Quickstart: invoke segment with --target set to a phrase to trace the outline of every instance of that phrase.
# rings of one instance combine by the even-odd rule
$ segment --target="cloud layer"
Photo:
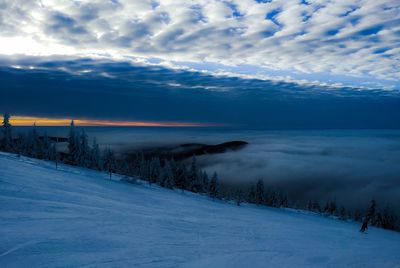
[[[96,137],[98,142],[103,146],[110,146],[118,152],[126,152],[132,149],[161,147],[189,143],[217,144],[231,140],[245,140],[249,142],[248,146],[241,150],[220,154],[197,156],[197,163],[211,174],[216,171],[222,180],[254,182],[259,179],[264,179],[267,189],[280,190],[305,205],[307,201],[316,199],[324,203],[327,200],[336,200],[339,205],[344,205],[348,208],[365,210],[370,199],[377,199],[380,210],[388,205],[400,215],[400,145],[400,130],[336,130],[294,131],[236,131],[220,129],[143,129],[111,128],[84,128],[90,137]],[[66,135],[68,128],[40,128],[40,132],[46,130],[51,134]]]
[[[187,122],[214,123],[245,128],[292,129],[307,128],[400,128],[400,96],[397,92],[377,90],[366,90],[350,87],[338,87],[292,83],[287,82],[212,75],[205,73],[165,68],[160,66],[134,65],[127,62],[97,61],[86,59],[76,60],[48,61],[36,58],[15,61],[5,61],[0,64],[0,113],[7,112],[16,115],[63,118],[80,118],[105,120]]]
[[[199,157],[198,162],[204,165],[209,172],[217,171],[223,179],[254,181],[261,178],[265,180],[267,187],[281,189],[292,197],[305,203],[309,200],[331,200],[336,199],[339,204],[344,204],[348,207],[364,209],[369,200],[374,198],[379,201],[381,209],[390,204],[400,214],[399,196],[400,192],[400,168],[397,164],[400,160],[400,154],[399,131],[306,131],[243,133],[235,133],[236,138],[245,139],[250,142],[249,146],[240,151],[208,156]]]
[[[153,0],[125,1],[121,0],[73,1],[48,0],[34,1],[14,0],[16,1],[0,1],[0,40],[3,44],[0,53],[5,54],[21,53],[35,55],[41,54],[104,55],[116,58],[129,56],[161,59],[171,61],[211,62],[226,65],[251,64],[277,70],[291,70],[295,72],[341,74],[399,80],[400,74],[400,3],[395,0],[384,1],[370,0],[345,1],[299,0],[272,1],[264,0],[167,0],[159,1]]]

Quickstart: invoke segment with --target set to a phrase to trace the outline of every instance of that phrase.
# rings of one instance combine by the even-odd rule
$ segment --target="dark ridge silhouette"
[[[141,150],[146,158],[151,158],[155,156],[162,158],[173,158],[176,160],[183,160],[191,157],[194,155],[198,156],[202,155],[224,153],[228,151],[234,151],[239,150],[245,147],[249,143],[245,141],[230,141],[215,145],[210,145],[198,143],[190,143],[178,145],[177,146],[159,147],[145,148]],[[137,151],[132,152],[127,152],[127,156],[137,154]]]

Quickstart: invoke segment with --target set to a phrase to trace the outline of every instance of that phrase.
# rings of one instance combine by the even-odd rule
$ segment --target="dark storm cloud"
[[[253,128],[399,128],[400,100],[397,92],[377,90],[362,90],[346,87],[325,87],[314,85],[302,85],[294,83],[231,77],[218,77],[198,72],[169,69],[158,66],[133,65],[126,62],[97,61],[88,59],[72,60],[41,60],[36,58],[9,60],[3,58],[0,76],[1,82],[0,110],[22,115],[84,117],[107,119],[127,119],[173,121],[197,121],[222,123]]]

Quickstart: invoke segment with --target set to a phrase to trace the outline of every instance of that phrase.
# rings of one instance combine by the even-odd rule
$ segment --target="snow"
[[[368,234],[360,234],[358,223],[341,221],[299,211],[262,207],[247,204],[240,206],[220,201],[213,201],[207,197],[177,190],[169,190],[143,184],[130,184],[120,181],[117,175],[110,181],[107,174],[85,169],[61,165],[56,171],[54,163],[0,153],[0,267],[233,267],[400,267],[400,233],[370,227]]]

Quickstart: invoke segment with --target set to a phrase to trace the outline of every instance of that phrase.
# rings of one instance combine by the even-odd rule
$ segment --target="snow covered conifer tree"
[[[25,149],[26,139],[25,135],[22,133],[18,133],[18,137],[16,142],[15,145],[15,150],[19,158],[20,157],[22,153],[23,154],[25,153]]]
[[[79,141],[76,147],[76,160],[77,164],[81,166],[87,167],[89,166],[89,162],[90,150],[88,143],[88,138],[83,128],[79,136],[78,141]]]
[[[265,198],[265,201],[264,201],[268,206],[272,206],[273,207],[277,206],[278,200],[277,193],[274,191],[270,191],[268,195],[268,198]]]
[[[165,163],[161,171],[161,176],[160,174],[161,180],[161,186],[164,187],[171,189],[175,186],[175,182],[172,171],[169,161],[165,161]]]
[[[373,221],[375,217],[376,211],[376,207],[377,205],[375,200],[371,200],[370,205],[367,211],[366,215],[366,219],[369,221]]]
[[[53,143],[50,148],[49,151],[49,160],[51,160],[55,162],[56,168],[57,169],[58,169],[58,165],[59,157],[58,152],[56,146],[56,145],[57,144]]]
[[[307,210],[312,211],[313,211],[313,204],[311,200],[310,199],[307,203]]]
[[[202,192],[203,192],[203,183],[202,176],[200,176],[200,174],[195,175],[197,176],[191,176],[194,174],[190,173],[190,191],[197,193]]]
[[[314,201],[312,207],[313,205],[313,211],[320,213],[321,211],[321,207],[318,201],[316,200]]]
[[[220,189],[219,188],[219,184],[218,177],[216,172],[215,171],[210,181],[209,189],[209,193],[210,197],[214,198],[218,198],[219,197],[219,193]]]
[[[357,222],[360,222],[362,219],[362,214],[358,208],[357,211],[356,209],[353,215],[353,219]]]
[[[76,163],[77,159],[78,141],[78,136],[76,132],[74,121],[73,119],[70,124],[70,128],[68,138],[68,149],[70,161],[73,163]]]
[[[345,220],[347,217],[347,212],[344,206],[341,206],[338,212],[339,219]]]
[[[28,155],[33,157],[38,159],[41,154],[41,144],[38,133],[36,128],[36,124],[34,123],[32,130],[30,131],[28,139],[29,153]]]
[[[391,210],[387,207],[383,210],[382,214],[381,225],[382,228],[394,230],[396,229],[396,223],[397,219],[396,217]]]
[[[207,190],[209,187],[209,180],[207,172],[203,171],[202,174],[202,180],[203,188],[203,192],[207,191]]]
[[[111,149],[107,148],[104,151],[103,158],[103,162],[104,170],[105,170],[109,173],[110,179],[111,181],[112,174],[113,173],[116,167],[116,161],[114,152]]]
[[[195,155],[193,155],[191,164],[189,174],[190,191],[195,192],[203,192],[203,179],[201,175],[198,170],[197,165],[196,159]]]
[[[7,151],[11,151],[13,147],[12,133],[12,127],[10,123],[10,115],[7,113],[5,113],[3,118],[2,127],[2,135],[3,133],[2,141],[2,145],[3,149]]]
[[[372,223],[374,224],[372,225],[382,228],[383,226],[383,216],[381,212],[379,210],[375,215],[375,217]]]
[[[337,207],[335,199],[334,201],[328,201],[325,206],[324,209],[324,213],[330,214],[331,215],[335,215],[337,211]]]
[[[241,206],[240,205],[243,201],[244,197],[243,199],[243,191],[240,185],[238,185],[234,188],[236,188],[234,195],[234,198],[236,202],[237,206]]]
[[[160,177],[161,168],[161,164],[159,159],[158,157],[154,157],[151,161],[150,163],[149,170],[149,184],[157,182]]]
[[[179,162],[176,168],[175,175],[174,173],[175,183],[176,187],[181,188],[183,192],[183,190],[188,188],[188,172],[186,166],[181,162]]]
[[[255,201],[255,189],[254,185],[250,185],[247,192],[247,196],[246,198],[247,202],[252,203],[256,202]]]
[[[172,172],[174,182],[174,186],[177,186],[177,176],[178,166],[175,160],[174,159],[173,157],[169,162],[171,168],[171,172]]]
[[[43,140],[41,144],[42,148],[42,154],[43,154],[42,158],[49,160],[51,160],[50,156],[51,152],[51,142],[49,136],[48,137],[47,132],[45,132],[43,136]]]
[[[27,156],[33,156],[33,151],[32,153],[33,147],[33,142],[32,131],[29,131],[25,140],[23,153]]]
[[[280,207],[288,207],[289,205],[289,203],[288,198],[286,194],[285,193],[282,197],[280,204]]]
[[[100,151],[99,146],[95,137],[93,140],[91,151],[90,162],[91,167],[96,169],[100,170],[102,165],[101,164]]]
[[[148,179],[148,172],[149,170],[146,159],[145,159],[143,151],[140,151],[137,158],[138,158],[138,175],[143,179]]]
[[[256,185],[255,198],[255,203],[258,204],[262,204],[264,201],[264,185],[263,180],[259,179]]]

